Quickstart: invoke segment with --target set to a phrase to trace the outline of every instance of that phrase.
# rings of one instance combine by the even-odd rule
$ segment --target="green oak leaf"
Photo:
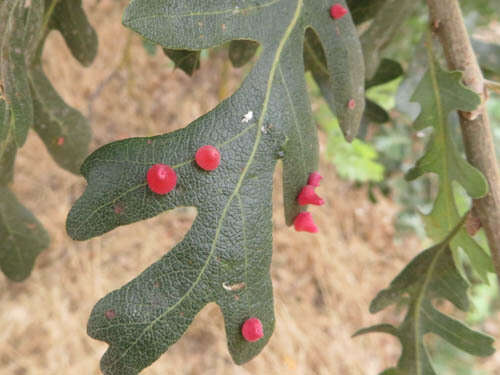
[[[335,98],[330,81],[330,76],[326,66],[326,59],[321,42],[316,34],[311,28],[306,31],[306,36],[304,44],[304,59],[306,70],[311,71],[315,81],[320,89],[322,95],[333,113],[336,113],[335,104]],[[388,59],[382,59],[375,75],[371,80],[365,82],[366,89],[375,86],[387,83],[403,74],[403,70],[401,66],[398,62]],[[366,105],[361,124],[362,128],[360,132],[366,131],[366,127],[369,122],[382,123],[389,121],[389,115],[383,108],[373,101],[366,99]],[[345,135],[347,136],[347,132],[343,130]]]
[[[29,73],[30,83],[34,105],[35,120],[34,129],[43,141],[52,157],[59,166],[73,173],[78,174],[82,163],[88,153],[88,149],[91,139],[91,129],[85,117],[77,110],[67,105],[64,101],[57,93],[43,72],[41,66],[37,65],[32,68]]]
[[[3,26],[1,31],[3,30],[0,48],[0,80],[3,86],[3,92],[4,98],[11,113],[11,119],[9,123],[12,129],[13,138],[17,147],[21,147],[25,143],[29,129],[33,122],[33,105],[30,92],[27,74],[27,67],[25,53],[27,39],[25,33],[25,25],[24,20],[26,12],[24,5],[24,0],[14,0],[2,5],[1,13]]]
[[[91,65],[97,55],[98,43],[97,35],[95,31],[88,21],[87,17],[82,6],[82,0],[59,0],[53,11],[50,21],[50,27],[59,31],[63,37],[74,58],[80,62],[80,64],[86,67]],[[47,3],[51,3],[53,0],[46,0]]]
[[[14,126],[12,126],[11,111],[4,100],[0,99],[0,186],[5,185],[11,182],[13,178],[13,170],[17,149],[17,145],[14,138]]]
[[[399,327],[395,327],[389,324],[382,324],[362,329],[356,332],[354,336],[375,332],[391,334],[400,340],[402,347],[402,353],[396,368],[386,370],[388,374],[423,375],[436,375],[429,355],[424,342],[424,336],[429,333],[435,334],[460,349],[472,355],[483,357],[491,355],[496,351],[493,346],[494,338],[473,330],[457,320],[439,311],[433,304],[434,299],[446,299],[461,311],[468,311],[469,301],[467,293],[468,284],[456,270],[450,246],[452,240],[460,231],[465,220],[465,216],[440,243],[430,248],[425,250],[412,260],[398,276],[393,280],[388,288],[381,291],[370,304],[370,313],[376,313],[395,303],[402,302],[409,297],[408,308],[405,318]]]
[[[196,70],[200,69],[200,58],[201,52],[198,50],[169,49],[168,49],[163,47],[164,54],[170,58],[174,63],[176,68],[180,68],[183,71],[190,76],[192,76]]]
[[[238,68],[241,67],[250,61],[256,53],[259,46],[257,42],[250,40],[234,40],[230,42],[228,52],[229,58],[233,66]]]
[[[83,240],[102,234],[116,227],[152,217],[176,207],[189,206],[196,207],[198,214],[190,230],[181,242],[132,281],[101,299],[93,309],[88,326],[89,335],[110,344],[100,364],[104,374],[136,374],[159,358],[186,330],[198,312],[209,302],[216,302],[222,310],[230,353],[237,364],[245,363],[259,353],[271,337],[274,327],[272,286],[269,272],[272,252],[272,187],[274,170],[278,159],[283,159],[283,179],[286,221],[289,225],[302,209],[296,204],[296,196],[318,166],[318,150],[316,128],[313,123],[304,74],[303,49],[306,27],[312,27],[326,46],[325,53],[330,75],[336,77],[334,86],[339,118],[350,134],[357,128],[364,106],[362,59],[357,32],[349,15],[335,21],[331,19],[327,2],[313,0],[253,0],[242,2],[231,0],[204,2],[192,0],[134,0],[126,10],[122,22],[146,38],[168,49],[200,50],[225,44],[233,40],[254,40],[262,46],[262,53],[238,90],[214,109],[180,130],[151,138],[136,138],[114,142],[99,149],[88,157],[81,169],[89,185],[68,215],[67,230],[72,239]],[[178,174],[177,188],[165,195],[153,194],[146,185],[146,173],[155,162],[171,165]],[[194,161],[195,152],[206,143],[216,146],[221,151],[221,164],[214,172],[201,170]],[[264,338],[252,343],[244,341],[240,329],[244,321],[254,315],[263,323]],[[352,110],[346,105],[352,97],[359,105]]]
[[[432,210],[429,214],[424,216],[427,234],[435,241],[441,241],[460,219],[460,215],[455,200],[453,190],[453,180],[463,186],[469,196],[476,199],[485,195],[488,190],[487,182],[482,174],[465,160],[455,145],[448,120],[448,116],[453,110],[472,111],[481,103],[478,95],[464,86],[461,82],[462,74],[458,72],[449,72],[442,70],[440,66],[431,59],[428,71],[422,79],[411,100],[421,104],[421,112],[414,125],[418,131],[430,126],[433,126],[433,133],[424,154],[417,162],[414,168],[409,171],[405,177],[409,180],[413,180],[427,173],[436,173],[439,177],[439,191]],[[460,270],[462,265],[458,255],[458,249],[462,248],[467,254],[473,267],[483,281],[487,282],[487,272],[493,272],[493,264],[488,254],[483,250],[479,244],[466,233],[465,229],[461,229],[457,235],[451,240],[450,246],[456,259],[457,266]]]
[[[32,270],[35,260],[39,253],[48,247],[49,243],[49,238],[47,233],[43,227],[28,209],[18,202],[15,196],[8,188],[0,186],[0,239],[0,268],[8,278],[14,281],[21,281],[28,277]]]

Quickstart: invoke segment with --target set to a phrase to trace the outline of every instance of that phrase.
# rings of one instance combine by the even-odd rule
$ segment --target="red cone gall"
[[[311,186],[318,187],[320,184],[320,182],[322,179],[323,178],[319,172],[312,172],[309,176],[308,181],[308,185],[313,185]]]
[[[302,188],[302,189],[297,198],[297,201],[299,205],[307,205],[309,204],[316,205],[320,206],[324,204],[324,200],[317,195],[315,191],[314,192],[315,187],[311,185],[307,185]]]
[[[170,166],[163,164],[156,164],[149,168],[147,175],[147,182],[150,189],[154,192],[158,194],[166,194],[175,188],[177,181],[177,177],[175,172]]]
[[[330,14],[333,19],[339,19],[346,15],[348,11],[341,4],[335,3],[337,4],[332,5],[330,9]]]
[[[246,341],[250,342],[254,342],[260,340],[264,336],[263,327],[261,321],[257,318],[253,317],[246,320],[242,326],[241,331],[242,335]]]
[[[312,215],[310,212],[302,212],[298,214],[294,220],[294,227],[297,232],[303,231],[311,233],[317,233],[318,229],[313,220]]]
[[[214,146],[206,145],[198,149],[195,156],[195,160],[199,167],[205,170],[210,171],[215,170],[219,166],[220,162],[220,152]]]
[[[65,140],[63,137],[59,137],[57,140],[57,144],[58,146],[62,146],[64,144]]]
[[[353,110],[355,108],[356,104],[355,100],[354,99],[350,99],[352,100],[349,100],[348,104],[348,108],[351,110]]]

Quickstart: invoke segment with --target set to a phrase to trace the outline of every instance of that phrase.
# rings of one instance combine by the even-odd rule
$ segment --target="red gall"
[[[195,156],[195,160],[199,167],[205,170],[210,171],[215,170],[219,166],[220,162],[220,152],[213,146],[209,145],[205,145],[198,149]]]
[[[156,164],[149,168],[147,175],[147,182],[150,189],[154,192],[158,194],[166,194],[175,188],[177,181],[177,176],[175,172],[169,165],[161,164]]]
[[[311,185],[307,185],[302,188],[302,189],[297,198],[297,201],[299,205],[307,205],[309,204],[316,205],[320,206],[324,204],[324,200],[316,194],[315,189],[315,187]]]
[[[253,317],[246,320],[241,327],[241,331],[242,335],[246,341],[251,342],[255,342],[259,340],[264,336],[262,322],[257,318]]]
[[[318,229],[314,221],[310,212],[302,212],[298,214],[294,220],[294,226],[295,230],[299,232],[303,231],[311,233],[317,233]]]
[[[348,11],[341,4],[337,3],[333,5],[332,5],[330,9],[330,14],[333,19],[339,19],[346,15]]]

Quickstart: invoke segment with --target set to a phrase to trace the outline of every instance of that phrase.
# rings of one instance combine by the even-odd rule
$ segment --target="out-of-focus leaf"
[[[374,102],[368,99],[366,101],[366,106],[364,115],[370,122],[379,123],[384,123],[389,121],[390,119],[389,114],[385,111],[386,110]]]
[[[180,69],[190,76],[192,76],[196,70],[200,68],[200,50],[180,50],[163,48],[163,52],[175,63],[175,67]]]
[[[28,131],[33,122],[33,105],[30,93],[27,74],[27,68],[25,58],[26,43],[24,19],[25,13],[24,0],[11,0],[11,7],[7,18],[2,19],[3,24],[5,21],[4,32],[0,52],[0,79],[3,85],[4,97],[11,114],[10,124],[14,138],[17,147],[21,147],[26,140]],[[8,5],[5,10],[9,9]]]
[[[0,99],[0,186],[5,185],[12,181],[14,163],[17,151],[17,147],[14,136],[10,110],[4,100]]]
[[[387,0],[347,0],[347,4],[350,11],[352,15],[353,21],[357,24],[367,21],[373,18],[381,8]]]
[[[0,187],[0,268],[8,278],[14,281],[21,281],[28,277],[32,270],[35,260],[39,253],[48,247],[49,243],[49,238],[47,233],[39,222],[30,211],[20,204],[13,193],[5,187]]]
[[[259,45],[257,42],[250,40],[232,40],[229,46],[229,52],[228,52],[231,63],[232,62],[233,66],[238,68],[243,66],[251,60],[257,51]]]
[[[421,111],[414,125],[417,131],[433,126],[433,133],[424,154],[417,162],[414,168],[409,171],[405,177],[409,180],[413,180],[427,173],[436,173],[439,177],[439,191],[432,210],[424,219],[428,235],[435,241],[441,241],[456,225],[460,217],[455,201],[452,184],[454,180],[465,189],[470,197],[476,199],[485,195],[488,190],[487,182],[482,174],[465,160],[458,150],[455,144],[449,127],[448,118],[449,113],[455,110],[472,111],[480,104],[480,97],[461,83],[462,74],[458,72],[449,72],[442,70],[439,64],[431,60],[429,64],[429,70],[423,78],[412,97],[412,101],[420,103]],[[487,272],[493,272],[493,266],[489,256],[462,228],[449,243],[455,257],[457,267],[461,269],[462,264],[458,256],[458,249],[462,248],[467,254],[474,269],[483,280],[487,283]]]
[[[463,351],[476,356],[485,357],[494,353],[493,338],[473,330],[454,318],[444,314],[435,308],[432,303],[433,299],[446,299],[459,309],[465,312],[469,307],[469,300],[467,294],[468,284],[457,271],[454,262],[450,245],[453,238],[459,233],[466,218],[458,222],[455,228],[444,238],[442,242],[424,251],[414,258],[397,277],[393,280],[388,288],[381,291],[370,304],[370,313],[376,313],[395,303],[401,302],[408,294],[409,298],[409,306],[404,320],[399,327],[383,324],[359,330],[354,336],[375,332],[390,334],[398,338],[402,346],[402,353],[396,369],[390,369],[389,373],[411,375],[436,375],[429,355],[424,342],[424,335],[431,333],[435,334]]]
[[[98,44],[97,34],[88,21],[87,17],[82,7],[82,0],[59,0],[53,12],[51,20],[51,27],[58,30],[62,35],[74,58],[78,60],[83,66],[87,66],[91,65],[97,54]]]
[[[355,139],[352,143],[348,143],[343,137],[340,129],[336,120],[326,104],[322,104],[315,112],[315,118],[318,123],[327,133],[327,158],[335,165],[337,173],[341,178],[351,181],[362,182],[380,182],[384,176],[384,168],[381,164],[377,162],[378,156],[377,151],[370,145],[359,139]]]
[[[34,128],[43,141],[54,160],[63,168],[75,174],[79,174],[80,166],[87,155],[91,137],[91,130],[86,118],[79,112],[75,109],[67,105],[54,89],[43,72],[41,66],[35,66],[30,71],[30,80],[34,104],[35,121]]]
[[[418,3],[413,0],[386,0],[381,7],[367,30],[361,35],[361,40],[365,65],[365,74],[367,80],[371,80],[378,68],[381,60],[381,52],[393,38],[397,33],[400,27],[404,24],[406,20],[412,13]]]
[[[404,72],[402,67],[400,63],[391,59],[383,58],[380,63],[375,74],[372,79],[366,81],[365,86],[366,89],[387,83],[401,76]]]
[[[500,76],[500,44],[493,43],[489,43],[476,39],[472,39],[472,45],[478,59],[478,61],[482,69],[493,73]]]

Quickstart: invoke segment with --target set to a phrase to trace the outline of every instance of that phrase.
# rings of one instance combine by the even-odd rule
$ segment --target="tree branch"
[[[468,161],[483,173],[489,183],[489,193],[484,197],[474,201],[474,212],[479,219],[486,233],[497,275],[500,280],[500,176],[487,112],[485,106],[486,97],[484,79],[471,45],[464,23],[458,0],[427,0],[430,13],[430,18],[433,31],[437,34],[443,47],[446,59],[450,69],[463,71],[463,83],[482,97],[482,104],[476,111],[469,113],[459,111],[462,134]]]

